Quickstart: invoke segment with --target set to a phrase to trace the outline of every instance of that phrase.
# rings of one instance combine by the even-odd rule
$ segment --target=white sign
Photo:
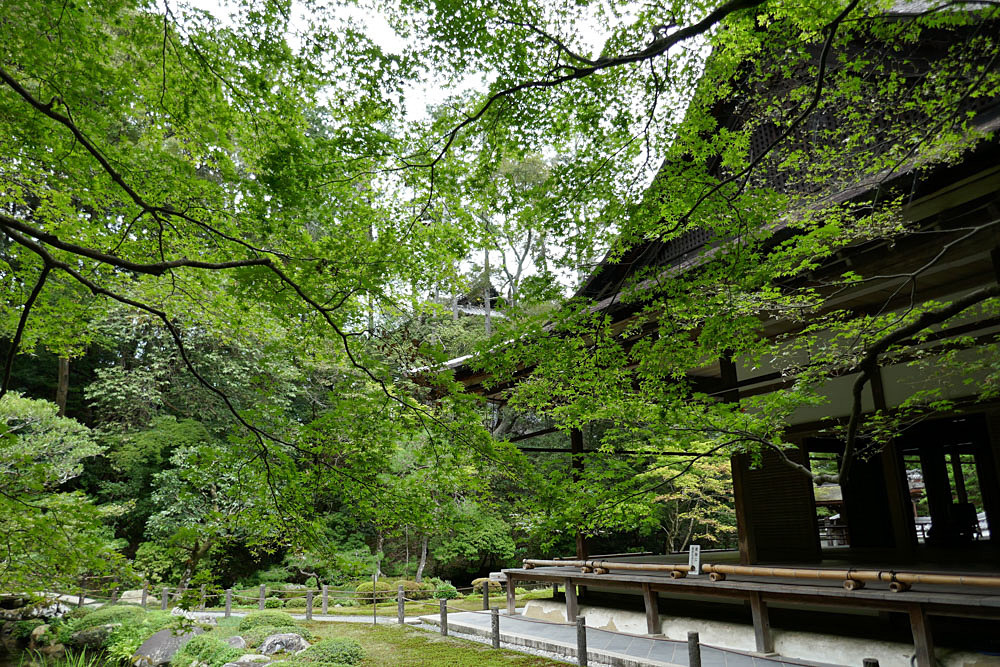
[[[701,551],[700,545],[692,544],[689,548],[689,574],[697,575],[701,575],[701,565],[700,561]]]

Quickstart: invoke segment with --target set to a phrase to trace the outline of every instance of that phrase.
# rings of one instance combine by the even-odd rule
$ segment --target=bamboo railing
[[[840,580],[846,590],[858,590],[864,588],[866,583],[889,583],[889,591],[900,592],[910,590],[913,585],[946,585],[955,586],[1000,587],[1000,576],[905,572],[891,570],[808,568],[795,568],[715,564],[708,563],[701,565],[701,570],[709,575],[710,580],[716,582],[725,580],[729,575],[748,577],[805,579],[812,580]],[[599,560],[558,560],[524,559],[525,570],[537,567],[579,567],[583,573],[606,574],[612,569],[638,572],[669,573],[671,577],[677,579],[686,577],[692,568],[686,564],[639,563]]]

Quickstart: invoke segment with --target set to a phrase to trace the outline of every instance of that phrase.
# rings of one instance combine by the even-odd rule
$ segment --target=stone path
[[[688,648],[686,643],[662,638],[624,634],[587,627],[588,660],[626,667],[688,666]],[[554,652],[576,661],[576,625],[556,623],[501,614],[500,623],[501,640],[505,643]],[[702,667],[835,667],[827,664],[783,658],[779,656],[767,657],[735,651],[702,646]],[[491,619],[488,612],[455,612],[448,615],[449,630],[482,636],[490,636]],[[438,625],[439,617],[435,615],[420,617],[424,623]]]

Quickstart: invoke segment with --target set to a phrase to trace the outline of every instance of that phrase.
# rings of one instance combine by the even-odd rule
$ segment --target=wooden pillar
[[[883,449],[880,454],[893,534],[894,549],[903,559],[911,556],[916,546],[916,531],[912,503],[909,491],[909,483],[897,443],[894,438]],[[872,389],[874,408],[885,413],[889,410],[886,402],[881,370],[877,367],[869,382]]]
[[[915,650],[915,667],[934,667],[934,648],[929,623],[923,608],[920,604],[912,604],[909,609],[909,614]]]
[[[513,616],[516,611],[515,584],[514,580],[508,573],[506,581],[506,587],[507,609],[508,615]]]
[[[578,604],[576,587],[570,579],[566,579],[565,584],[566,612],[566,616],[567,622],[571,622],[578,616]]]
[[[658,605],[658,597],[656,592],[652,590],[650,584],[646,583],[642,585],[647,627],[647,633],[653,635],[660,635],[662,630],[659,616]]]
[[[759,592],[753,591],[749,594],[755,637],[756,651],[760,653],[774,653],[774,648],[773,638],[771,634],[768,609]]]
[[[571,474],[573,482],[577,482],[581,479],[584,467],[583,455],[584,447],[582,430],[578,429],[572,429],[570,434],[571,456]],[[576,559],[587,559],[588,553],[585,535],[578,529],[576,535]]]

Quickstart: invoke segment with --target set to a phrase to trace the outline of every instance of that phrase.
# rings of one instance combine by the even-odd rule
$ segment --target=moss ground
[[[452,638],[405,626],[391,625],[372,626],[359,624],[320,622],[303,623],[319,638],[332,637],[350,637],[356,639],[365,648],[366,656],[361,667],[418,666],[447,667],[478,667],[495,666],[518,667],[564,667],[566,663],[504,650],[494,650],[488,646],[468,641]]]

